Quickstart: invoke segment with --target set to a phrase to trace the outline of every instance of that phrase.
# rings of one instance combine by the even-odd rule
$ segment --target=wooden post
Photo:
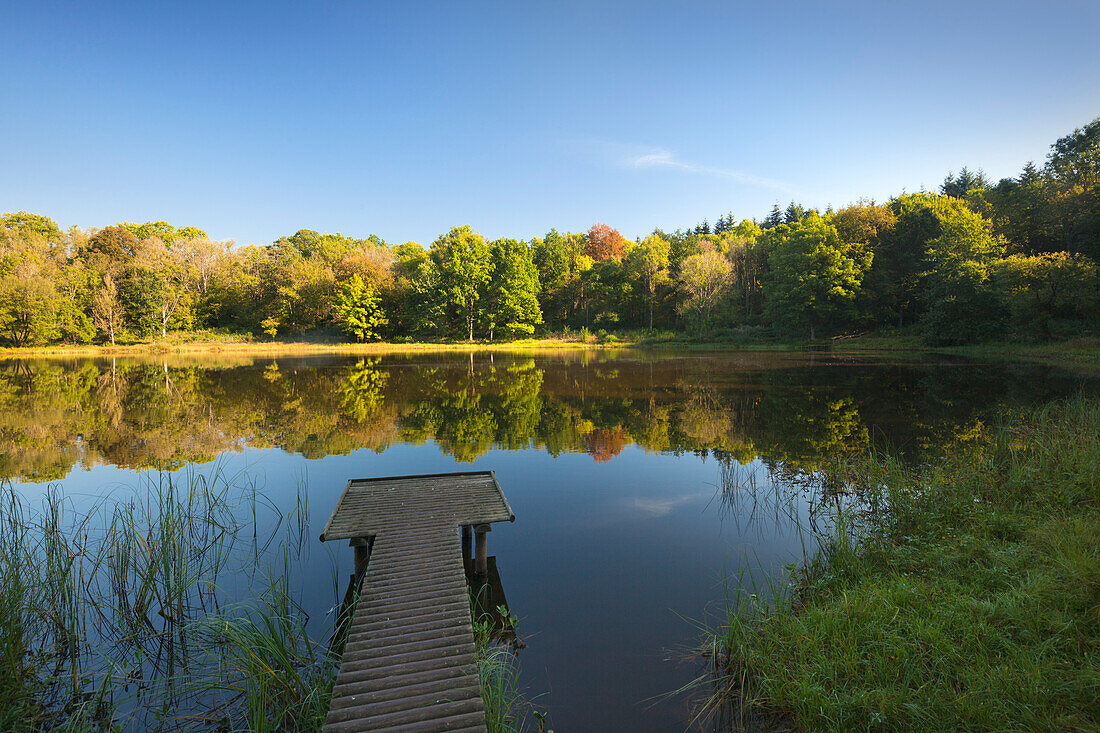
[[[487,534],[491,529],[491,525],[487,524],[474,525],[475,543],[475,572],[479,575],[487,575]]]
[[[365,573],[367,567],[369,555],[369,540],[366,538],[354,538],[349,541],[349,545],[353,547],[354,553],[354,571],[357,576]]]
[[[472,531],[470,525],[463,525],[461,530],[462,552],[462,557],[464,562],[471,557],[472,541]]]

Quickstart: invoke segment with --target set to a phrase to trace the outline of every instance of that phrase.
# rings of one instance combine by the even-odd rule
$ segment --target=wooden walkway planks
[[[346,539],[354,541],[372,538],[369,561],[349,631],[326,723],[326,732],[382,730],[423,731],[485,731],[485,714],[479,686],[460,532],[462,527],[515,519],[491,471],[350,480],[320,539]]]

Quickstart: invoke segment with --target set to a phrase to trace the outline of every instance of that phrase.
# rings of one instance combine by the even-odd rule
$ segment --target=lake
[[[1100,392],[1098,379],[1053,366],[913,354],[890,359],[809,353],[562,351],[539,353],[423,353],[380,356],[195,357],[17,360],[0,363],[0,471],[15,492],[33,505],[49,491],[59,492],[75,510],[107,499],[141,497],[143,478],[215,472],[245,478],[262,498],[258,523],[277,527],[294,513],[309,529],[301,533],[294,596],[321,630],[353,565],[348,547],[316,539],[349,478],[480,469],[494,470],[517,518],[514,524],[496,525],[488,540],[510,609],[518,618],[523,685],[535,706],[548,711],[558,731],[612,730],[661,731],[686,729],[695,704],[690,696],[668,696],[707,668],[694,653],[704,625],[717,619],[734,587],[775,576],[814,548],[815,498],[798,480],[838,453],[889,450],[912,462],[936,459],[974,436],[998,414],[1080,391]],[[224,578],[235,598],[247,593],[250,583]]]

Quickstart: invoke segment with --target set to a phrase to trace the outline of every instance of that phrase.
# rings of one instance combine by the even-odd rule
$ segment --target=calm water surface
[[[324,357],[137,360],[12,361],[0,364],[0,473],[32,502],[53,483],[76,506],[107,496],[133,494],[140,475],[168,471],[244,472],[278,512],[289,512],[303,491],[315,539],[349,478],[476,469],[494,470],[517,516],[515,524],[497,525],[488,539],[511,611],[520,619],[522,677],[530,698],[550,713],[557,731],[667,731],[687,728],[691,701],[667,695],[704,669],[688,652],[700,639],[699,625],[717,617],[739,567],[758,575],[779,572],[813,546],[810,498],[791,490],[787,478],[815,469],[829,454],[880,446],[914,461],[933,459],[979,432],[997,410],[1020,408],[1079,390],[1100,391],[1097,380],[1054,367],[911,356],[899,361],[803,354],[569,352],[547,354],[401,355],[378,358]],[[334,605],[334,563],[340,578],[351,572],[351,553],[344,547],[314,542],[303,557],[297,593],[310,616],[324,619]]]

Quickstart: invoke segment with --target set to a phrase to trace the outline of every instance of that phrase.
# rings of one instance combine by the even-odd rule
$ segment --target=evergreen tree
[[[770,213],[764,220],[762,224],[762,229],[771,229],[783,223],[783,215],[777,203],[774,203]]]
[[[964,199],[971,190],[981,190],[989,187],[989,183],[983,171],[971,172],[967,167],[963,167],[957,177],[949,173],[941,186],[941,194]]]
[[[1025,165],[1020,175],[1017,180],[1021,184],[1026,185],[1036,183],[1041,179],[1041,173],[1033,161],[1028,161]]]
[[[783,223],[789,224],[793,224],[801,220],[806,214],[804,207],[791,201],[784,213],[784,219]]]

